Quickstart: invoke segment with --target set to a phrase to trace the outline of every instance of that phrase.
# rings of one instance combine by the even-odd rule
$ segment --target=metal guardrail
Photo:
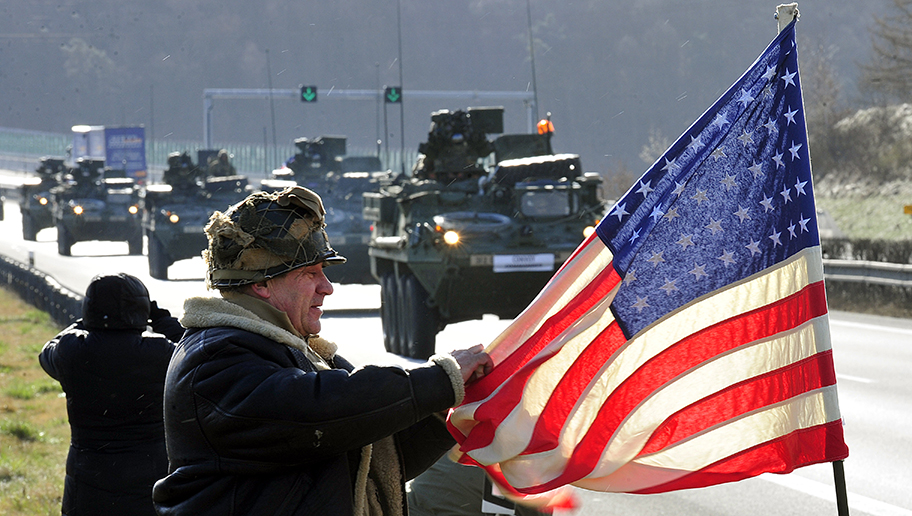
[[[52,277],[27,264],[22,263],[8,257],[0,255],[0,285],[5,285],[34,307],[48,313],[55,322],[62,326],[68,326],[81,316],[83,296],[64,287]],[[857,284],[862,287],[875,286],[875,291],[881,291],[878,295],[884,295],[881,287],[904,292],[906,298],[912,295],[912,264],[898,264],[879,262],[823,259],[825,280],[831,285],[835,283]]]
[[[829,281],[858,282],[895,287],[912,288],[912,264],[901,264],[855,260],[825,259],[823,262],[825,279]]]
[[[48,313],[53,321],[62,326],[68,326],[82,315],[82,306],[83,296],[73,292],[59,284],[54,278],[28,265],[4,256],[0,255],[0,284],[6,285],[9,289],[15,292],[26,302],[38,309]]]

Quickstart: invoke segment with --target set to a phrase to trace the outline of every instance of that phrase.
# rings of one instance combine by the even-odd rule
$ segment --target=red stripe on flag
[[[844,442],[842,419],[805,429],[797,430],[789,434],[728,457],[696,472],[667,483],[633,492],[637,494],[661,493],[675,490],[702,487],[749,478],[766,472],[779,473],[788,473],[797,468],[813,464],[845,459],[848,455],[848,449]]]
[[[757,409],[755,400],[763,400],[764,405],[768,405],[787,400],[800,394],[837,383],[830,349],[783,368],[739,384],[704,399],[671,416],[657,428],[638,456],[654,453],[721,422],[729,420]]]
[[[621,280],[616,271],[610,265],[602,271],[565,306],[553,315],[524,343],[504,361],[496,365],[492,372],[466,389],[466,397],[463,404],[472,403],[483,399],[504,383],[516,381],[509,377],[515,374],[546,346],[608,294]],[[503,395],[504,389],[502,388],[498,396]],[[519,391],[521,395],[521,384]]]
[[[727,351],[793,328],[827,312],[822,281],[811,285],[788,297],[756,310],[726,320],[683,339],[649,361],[620,385],[605,402],[593,427],[599,437],[584,437],[584,441],[593,438],[600,441],[609,439],[632,410],[668,382],[689,370]],[[572,392],[554,392],[555,403],[550,400],[538,420],[533,437],[525,453],[537,453],[552,449],[557,446],[560,431],[576,401]],[[576,381],[587,385],[593,380],[588,371],[599,371],[579,361],[564,377],[580,378]],[[572,390],[577,387],[576,383],[567,381],[557,387]]]

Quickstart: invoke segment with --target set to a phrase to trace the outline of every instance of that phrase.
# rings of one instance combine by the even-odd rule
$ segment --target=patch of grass
[[[905,205],[912,204],[912,199],[902,196],[874,196],[861,198],[844,197],[840,198],[825,197],[816,199],[817,205],[828,213],[848,238],[884,240],[907,240],[912,239],[912,215],[904,214],[903,209]]]
[[[14,294],[0,287],[0,399],[0,496],[0,515],[28,516],[60,514],[60,507],[70,433],[66,412],[66,401],[57,382],[47,376],[38,363],[37,355],[45,343],[60,330],[46,314],[31,307]]]

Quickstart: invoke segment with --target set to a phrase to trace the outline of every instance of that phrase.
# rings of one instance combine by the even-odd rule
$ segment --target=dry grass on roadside
[[[66,413],[66,402],[58,383],[45,374],[38,363],[37,356],[45,342],[54,336],[59,330],[46,314],[31,307],[10,291],[0,288],[0,515],[59,515],[66,459],[70,434]]]

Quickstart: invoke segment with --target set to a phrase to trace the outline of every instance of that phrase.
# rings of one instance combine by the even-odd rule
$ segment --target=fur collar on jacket
[[[315,359],[312,355],[316,353],[323,361],[331,363],[338,349],[336,344],[316,335],[308,336],[306,340],[276,325],[269,323],[258,317],[252,312],[236,304],[221,298],[213,297],[194,297],[184,300],[184,313],[179,322],[186,328],[207,328],[225,326],[241,329],[258,334],[285,345],[299,350],[305,353],[309,359]]]

